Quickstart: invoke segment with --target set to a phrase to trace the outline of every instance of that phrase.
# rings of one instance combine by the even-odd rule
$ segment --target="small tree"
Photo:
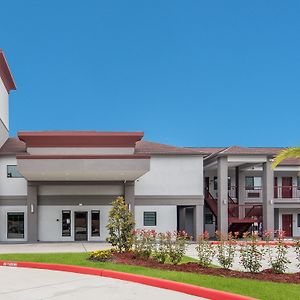
[[[108,223],[106,226],[109,232],[109,237],[108,235],[107,241],[112,244],[112,246],[116,247],[118,252],[124,252],[130,250],[132,246],[133,240],[133,231],[135,223],[134,222],[132,213],[129,211],[128,206],[125,202],[123,197],[117,197],[112,203],[112,207],[109,213],[109,218]]]

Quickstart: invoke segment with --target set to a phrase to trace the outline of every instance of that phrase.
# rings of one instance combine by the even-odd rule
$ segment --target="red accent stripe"
[[[144,132],[108,132],[86,131],[45,131],[43,132],[18,132],[19,139],[25,142],[27,147],[96,147],[115,147],[134,148],[137,141],[139,141],[143,138]]]
[[[211,289],[183,283],[162,279],[139,275],[108,270],[77,266],[57,264],[38,263],[32,262],[17,262],[0,260],[0,266],[15,267],[30,268],[69,272],[89,275],[93,275],[117,279],[138,283],[146,285],[170,290],[204,298],[214,300],[254,300],[254,298],[243,296],[221,291]]]
[[[148,159],[151,157],[148,155],[121,155],[115,154],[117,155],[16,155],[17,159]]]
[[[10,90],[15,90],[16,88],[16,86],[12,75],[7,62],[4,54],[2,50],[0,48],[0,76],[6,89],[9,94]]]

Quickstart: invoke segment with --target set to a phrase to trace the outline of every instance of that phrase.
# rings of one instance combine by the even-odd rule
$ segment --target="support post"
[[[218,231],[223,234],[226,235],[228,234],[228,162],[227,157],[221,157],[219,158],[218,159],[218,192]]]
[[[38,186],[36,185],[32,185],[28,182],[27,203],[27,241],[31,243],[34,243],[38,241]]]
[[[245,207],[242,205],[245,205],[245,175],[243,171],[238,167],[236,169],[238,173],[238,204],[242,206],[239,206],[239,218],[241,219],[245,218]]]
[[[203,233],[204,217],[204,205],[202,204],[197,204],[194,208],[194,214],[193,218],[194,222],[194,230],[195,238],[194,236],[195,241],[196,241],[199,235]]]
[[[127,181],[125,184],[124,188],[125,190],[124,194],[125,198],[125,202],[128,204],[130,212],[134,215],[133,216],[134,218],[135,208],[135,182],[133,181]]]
[[[274,238],[274,172],[272,168],[270,159],[268,159],[267,162],[263,163],[263,230],[266,231],[271,231],[272,233],[271,238]]]

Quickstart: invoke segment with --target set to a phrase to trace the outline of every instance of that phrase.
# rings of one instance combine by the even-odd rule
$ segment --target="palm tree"
[[[284,160],[288,158],[300,158],[300,147],[291,147],[293,148],[288,148],[284,150],[283,150],[276,156],[272,165],[273,169],[280,163]]]

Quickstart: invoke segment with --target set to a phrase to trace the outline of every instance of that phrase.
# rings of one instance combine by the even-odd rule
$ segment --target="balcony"
[[[299,199],[300,201],[300,186],[275,186],[274,189],[274,199]],[[245,200],[254,201],[254,200],[259,201],[261,201],[263,197],[263,190],[262,186],[257,186],[253,187],[245,187],[243,190],[243,196]],[[228,190],[228,194],[230,198],[235,199],[237,198],[237,194],[238,188],[235,186],[230,186]]]

